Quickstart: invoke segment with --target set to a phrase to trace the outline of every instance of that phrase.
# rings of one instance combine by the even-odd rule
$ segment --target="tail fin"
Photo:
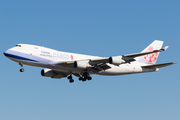
[[[155,53],[154,53],[139,57],[136,58],[136,61],[142,63],[151,64],[155,64],[159,55],[159,52]],[[156,40],[153,42],[140,53],[151,51],[156,50],[157,50],[161,49],[163,44],[163,41],[157,40]]]

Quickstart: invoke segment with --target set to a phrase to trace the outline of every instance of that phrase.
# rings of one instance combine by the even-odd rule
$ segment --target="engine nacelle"
[[[59,78],[59,79],[63,77],[64,76],[60,73],[55,73],[53,70],[49,69],[42,69],[41,71],[41,75],[47,77],[55,78]]]
[[[74,68],[79,68],[86,69],[89,65],[88,61],[75,61],[74,64]]]
[[[114,57],[109,57],[109,62],[110,64],[119,65],[123,63],[124,61],[122,58],[122,56],[116,56]]]

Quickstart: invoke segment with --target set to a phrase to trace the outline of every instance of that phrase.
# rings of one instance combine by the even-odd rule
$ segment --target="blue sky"
[[[57,50],[106,57],[140,52],[153,41],[156,39],[165,41],[164,45],[170,46],[166,52],[161,53],[157,63],[171,62],[175,62],[179,63],[180,59],[179,53],[180,37],[180,15],[180,2],[177,0],[153,0],[149,1],[139,0],[128,0],[124,1],[116,0],[93,0],[89,1],[79,0],[55,0],[51,1],[45,0],[18,1],[10,0],[6,1],[2,0],[0,3],[0,18],[1,62],[0,99],[0,119],[5,120],[59,120],[70,120],[74,119],[81,120],[132,120],[167,120],[171,119],[176,120],[180,120],[180,89],[179,64],[160,69],[158,72],[119,76],[114,77],[93,75],[93,80],[85,82],[80,82],[76,77],[74,83],[70,84],[66,78],[58,80],[43,77],[39,74],[42,68],[37,68],[29,66],[24,66],[25,72],[20,74],[19,70],[20,66],[16,63],[6,58],[3,54],[4,51],[19,43],[33,44],[53,48]]]

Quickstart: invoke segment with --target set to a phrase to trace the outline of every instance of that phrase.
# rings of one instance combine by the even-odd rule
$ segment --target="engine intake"
[[[109,62],[110,64],[119,65],[123,63],[124,61],[122,58],[122,56],[116,56],[114,57],[109,57]]]
[[[90,66],[89,65],[88,61],[75,61],[74,64],[74,68],[80,68],[85,69]]]
[[[45,77],[58,78],[59,78],[59,79],[63,77],[63,74],[59,73],[55,73],[53,70],[49,69],[42,69],[41,71],[41,75]]]

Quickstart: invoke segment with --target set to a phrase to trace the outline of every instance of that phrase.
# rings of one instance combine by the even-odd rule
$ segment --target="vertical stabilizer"
[[[159,55],[159,52],[155,53],[154,53],[146,55],[139,57],[136,58],[136,61],[142,63],[151,64],[155,64]],[[151,51],[156,50],[157,50],[161,49],[163,44],[163,41],[157,40],[156,40],[153,42],[140,53]]]

